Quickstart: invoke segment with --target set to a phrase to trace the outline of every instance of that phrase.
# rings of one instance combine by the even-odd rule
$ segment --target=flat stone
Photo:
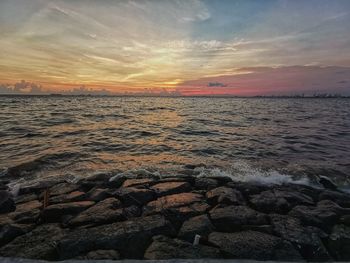
[[[284,239],[292,243],[296,246],[303,257],[309,261],[328,261],[332,259],[328,252],[321,241],[321,237],[326,237],[326,234],[320,230],[314,227],[303,227],[299,219],[287,216],[274,214],[270,216],[272,224],[276,233]]]
[[[151,190],[147,189],[142,189],[130,187],[126,188],[121,187],[123,188],[118,189],[114,194],[116,196],[122,201],[125,206],[136,205],[141,206],[155,199],[156,197],[155,193]]]
[[[237,190],[228,187],[222,186],[221,187],[215,188],[207,192],[206,197],[209,203],[214,204],[221,203],[228,204],[241,205],[245,204],[245,201],[241,193]]]
[[[256,211],[246,206],[229,206],[221,208],[222,207],[215,208],[210,211],[210,217],[213,224],[217,230],[225,232],[232,232],[241,229],[243,225],[264,225],[268,224],[268,218],[266,215]]]
[[[148,203],[144,208],[144,210],[146,214],[151,213],[155,213],[163,211],[164,209],[168,209],[177,207],[184,206],[197,202],[199,202],[203,200],[203,196],[199,194],[189,193],[179,193],[181,194],[177,194],[165,196],[161,197],[154,201]]]
[[[23,235],[16,238],[11,242],[4,246],[0,250],[0,255],[6,257],[26,258],[33,259],[53,260],[57,260],[58,256],[56,246],[57,242],[64,236],[64,231],[58,225],[54,224],[45,224],[37,227],[33,230]]]
[[[61,183],[62,181],[63,180],[51,179],[45,179],[47,180],[43,180],[32,183],[30,183],[26,185],[21,186],[19,193],[20,195],[25,194],[37,193],[38,194],[42,193],[44,190],[49,189],[55,185]]]
[[[120,255],[118,251],[114,250],[94,250],[96,251],[92,251],[88,252],[85,256],[80,256],[75,259],[84,260],[118,260],[120,259]]]
[[[191,190],[191,186],[189,183],[185,182],[163,182],[152,186],[151,189],[154,190],[158,197],[159,196],[163,196],[167,195],[180,193],[185,192],[187,192]]]
[[[108,198],[90,207],[69,221],[70,226],[82,225],[86,224],[93,225],[99,224],[110,223],[120,221],[124,219],[123,213],[123,209],[119,207],[121,207],[121,203],[118,199],[114,198]]]
[[[199,190],[210,190],[215,188],[218,187],[219,184],[217,180],[210,178],[206,178],[202,177],[200,178],[196,178],[195,181],[195,188]]]
[[[149,178],[144,178],[142,179],[126,179],[122,185],[122,187],[128,187],[143,186],[148,186],[156,181],[153,180],[155,179]]]
[[[340,223],[345,225],[350,226],[350,215],[345,215],[343,216],[339,219],[339,221]]]
[[[208,211],[210,207],[207,203],[203,202],[195,202],[197,203],[190,204],[186,206],[177,207],[166,209],[162,211],[160,211],[168,216],[168,217],[173,219],[173,222],[177,222],[182,224],[182,222],[192,217],[204,214]]]
[[[80,187],[76,184],[64,182],[55,185],[49,189],[50,196],[62,195],[65,194],[70,193],[77,190]]]
[[[216,258],[221,258],[220,250],[216,248],[202,245],[194,246],[191,243],[177,239],[172,239],[167,237],[161,236],[156,236],[151,245],[147,249],[143,257],[147,260],[155,260],[178,259],[195,259]]]
[[[35,194],[23,194],[25,195],[20,195],[15,198],[15,203],[17,204],[24,203],[36,200],[38,199],[38,196]]]
[[[343,207],[350,208],[350,194],[346,193],[342,193],[337,191],[326,190],[319,194],[319,200],[331,200]]]
[[[11,218],[11,219],[17,223],[25,223],[23,224],[30,223],[34,223],[38,220],[40,212],[42,205],[38,200],[34,200],[29,202],[18,204],[15,211],[7,215]]]
[[[52,204],[62,203],[79,201],[83,201],[86,197],[86,196],[85,192],[79,191],[73,191],[73,192],[66,194],[59,195],[49,198],[49,203]]]
[[[22,235],[30,231],[34,228],[34,225],[14,224],[7,224],[3,226],[0,231],[0,246],[2,246],[8,243],[18,236]]]
[[[3,213],[8,213],[15,210],[16,208],[15,202],[14,201],[11,195],[8,191],[4,190],[0,190],[0,214]]]
[[[246,259],[253,259],[261,261],[271,260],[290,261],[301,261],[302,259],[300,255],[290,243],[272,235],[254,231],[241,231],[243,232],[229,233],[212,232],[209,236],[209,242],[219,247],[227,258]]]
[[[238,190],[245,196],[247,197],[251,195],[254,195],[259,194],[262,192],[270,189],[270,187],[266,186],[266,185],[255,182],[231,182],[227,184],[227,186]]]
[[[86,200],[95,201],[97,202],[105,199],[112,196],[112,194],[109,189],[97,188],[92,188],[86,195]]]
[[[163,234],[164,235],[174,235],[175,233],[171,224],[163,216],[157,215],[152,216],[136,218],[130,220],[107,225],[103,225],[86,229],[76,229],[63,238],[60,242],[58,249],[60,255],[60,259],[66,259],[73,258],[77,256],[85,254],[90,251],[103,249],[104,250],[110,250],[108,249],[118,250],[123,258],[143,258],[144,252],[147,247],[150,243],[152,236]]]
[[[179,232],[178,237],[181,239],[187,240],[189,242],[193,242],[194,238],[197,234],[201,236],[201,238],[207,239],[208,235],[212,232],[214,228],[211,222],[206,214],[190,218],[190,219],[184,222]]]
[[[79,213],[94,205],[96,203],[92,201],[78,201],[80,202],[75,202],[65,203],[50,205],[44,209],[43,210],[41,216],[44,221],[49,222],[61,222],[64,215],[65,216],[70,215],[74,215]]]
[[[335,256],[338,261],[350,261],[350,228],[349,226],[341,225],[335,225],[333,229],[328,242],[329,243],[329,247],[331,251]]]

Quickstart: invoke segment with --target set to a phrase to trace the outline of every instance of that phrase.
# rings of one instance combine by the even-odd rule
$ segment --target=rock
[[[195,188],[199,190],[210,190],[214,188],[218,187],[218,184],[219,185],[217,180],[209,178],[200,177],[195,179]]]
[[[60,255],[60,259],[66,259],[73,258],[79,255],[85,254],[89,251],[102,249],[107,250],[111,249],[118,250],[123,258],[143,258],[144,251],[150,243],[152,236],[159,235],[176,235],[172,226],[164,217],[158,215],[137,218],[122,222],[115,223],[107,225],[103,225],[86,229],[76,229],[63,238],[60,242],[58,248]]]
[[[62,181],[63,180],[51,179],[46,179],[25,185],[21,186],[19,193],[20,195],[25,194],[30,194],[35,193],[39,194],[43,192],[43,191],[52,187],[57,184],[61,183]]]
[[[124,220],[123,209],[119,208],[121,207],[121,203],[118,199],[114,198],[108,198],[90,207],[69,221],[70,226],[82,225],[86,224],[91,225],[110,223]]]
[[[148,186],[155,182],[155,180],[151,178],[144,178],[142,179],[126,179],[122,185],[122,187],[126,188],[128,187],[143,186]]]
[[[331,179],[325,176],[320,176],[318,182],[319,180],[319,183],[323,185],[325,189],[336,190],[337,190],[338,187],[336,185]]]
[[[350,194],[333,191],[329,190],[324,190],[326,191],[321,192],[319,196],[319,200],[331,200],[343,207],[350,208]]]
[[[155,191],[155,192],[159,197],[167,195],[180,193],[185,192],[187,192],[191,190],[191,186],[189,183],[185,182],[163,182],[152,186],[151,189]]]
[[[47,224],[43,225],[40,225],[30,232],[16,238],[11,242],[4,246],[0,250],[0,255],[6,257],[13,257],[34,259],[53,260],[57,260],[58,257],[56,247],[57,242],[64,236],[64,231],[58,225],[54,224]]]
[[[156,197],[155,193],[151,190],[147,189],[142,189],[130,187],[126,188],[121,188],[117,190],[114,194],[116,196],[122,201],[125,206],[136,205],[141,206],[155,199]]]
[[[73,191],[73,192],[66,194],[59,195],[49,198],[49,204],[65,203],[68,202],[82,201],[86,199],[86,195],[85,192],[79,191]]]
[[[208,235],[212,232],[214,228],[209,219],[207,215],[202,215],[194,217],[193,217],[188,220],[184,222],[179,232],[178,237],[181,239],[187,240],[189,242],[193,242],[194,238],[196,234],[200,235],[202,238],[207,239]]]
[[[336,212],[341,208],[336,204],[331,201],[320,201],[316,207],[302,206],[297,206],[292,209],[289,213],[290,216],[296,217],[300,219],[303,224],[312,226],[316,226],[324,230],[329,231],[331,227],[335,224],[339,216]]]
[[[338,261],[350,261],[350,228],[349,226],[341,225],[335,225],[333,229],[328,242],[329,242],[329,248],[331,252],[335,257]]]
[[[153,238],[154,240],[150,246],[147,249],[144,255],[145,260],[155,260],[178,259],[193,259],[216,258],[220,258],[221,254],[219,249],[212,247],[202,245],[194,246],[190,243],[177,239],[173,239],[163,236],[157,236]]]
[[[24,203],[37,200],[38,198],[39,197],[35,194],[27,194],[23,195],[20,195],[15,198],[15,203],[17,204]]]
[[[203,202],[198,202],[184,206],[166,209],[161,212],[166,215],[168,219],[169,218],[173,223],[182,224],[182,222],[192,217],[200,215],[206,213],[210,207],[207,203]]]
[[[132,218],[141,216],[142,212],[140,208],[138,206],[134,205],[127,207],[123,209],[123,217],[126,219],[130,219]]]
[[[92,188],[86,195],[86,200],[95,201],[97,202],[105,199],[112,196],[112,195],[109,189],[96,188]]]
[[[64,182],[55,185],[49,189],[49,192],[50,196],[62,195],[65,194],[70,193],[74,191],[78,190],[79,186],[76,184]]]
[[[238,190],[246,197],[250,196],[251,195],[255,195],[267,190],[269,190],[270,187],[266,186],[268,185],[261,184],[257,182],[231,182],[227,184],[227,186]]]
[[[350,215],[345,215],[341,217],[339,221],[340,223],[345,225],[350,226]]]
[[[110,178],[109,179],[107,185],[108,187],[113,188],[118,188],[123,184],[126,179],[126,177],[124,176],[122,176],[118,174]]]
[[[94,250],[96,251],[92,251],[88,252],[85,256],[80,256],[75,259],[84,260],[118,260],[120,259],[120,255],[118,251],[114,250]]]
[[[274,230],[279,236],[295,245],[298,249],[301,254],[306,260],[311,261],[327,261],[332,259],[322,242],[321,237],[326,237],[326,234],[320,230],[314,227],[303,227],[299,219],[287,216],[274,214],[270,216],[271,220]]]
[[[211,210],[210,213],[210,217],[213,224],[217,230],[225,232],[232,232],[241,229],[243,225],[264,225],[268,224],[268,219],[266,215],[256,211],[246,206],[229,206],[222,208],[218,207]]]
[[[163,211],[164,209],[168,209],[183,206],[185,206],[193,203],[202,201],[203,196],[198,194],[190,193],[179,193],[181,194],[177,194],[165,196],[161,197],[154,201],[148,203],[144,208],[145,214],[149,214],[156,213]]]
[[[251,195],[250,202],[255,209],[262,212],[269,213],[273,212],[281,214],[287,213],[291,208],[297,205],[303,205],[301,204],[310,205],[314,205],[313,199],[309,196],[299,193],[291,192],[287,191],[273,190],[268,190],[256,195]]]
[[[9,214],[9,217],[14,221],[21,224],[24,223],[24,224],[29,223],[34,223],[38,220],[40,213],[40,209],[42,206],[42,202],[41,204],[38,200],[34,200],[29,202],[18,204],[15,212]]]
[[[222,186],[211,190],[207,192],[206,196],[208,203],[214,204],[221,203],[228,204],[241,205],[245,204],[244,198],[243,197],[239,191],[228,187]]]
[[[58,204],[50,205],[44,209],[43,210],[41,216],[42,219],[46,222],[61,222],[64,216],[70,215],[74,215],[79,213],[94,205],[96,203],[92,201],[80,201],[78,202],[74,202]]]
[[[8,191],[4,190],[0,190],[0,214],[3,213],[8,213],[14,211],[16,208],[15,203],[11,195]]]
[[[3,226],[0,231],[0,246],[2,246],[8,243],[18,236],[22,235],[30,231],[34,228],[34,225],[13,224],[12,224],[7,224]]]
[[[253,231],[241,231],[243,232],[229,233],[212,232],[209,236],[209,242],[219,247],[227,258],[246,259],[253,259],[261,261],[265,260],[292,261],[301,261],[302,259],[300,255],[290,243],[274,236],[259,232]]]

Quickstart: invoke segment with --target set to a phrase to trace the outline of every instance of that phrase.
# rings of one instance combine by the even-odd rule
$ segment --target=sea
[[[98,173],[108,173],[115,175],[177,176],[192,173],[198,176],[229,176],[235,180],[250,180],[277,184],[285,182],[306,183],[315,183],[320,176],[326,176],[342,187],[350,186],[350,99],[344,98],[253,98],[163,97],[104,97],[82,96],[0,96],[0,176],[12,183],[33,182],[50,178],[70,180],[74,181]]]

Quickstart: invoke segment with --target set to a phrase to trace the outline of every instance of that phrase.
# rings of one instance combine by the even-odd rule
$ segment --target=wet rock
[[[126,188],[121,188],[117,190],[114,194],[116,196],[122,201],[125,206],[136,205],[141,206],[155,199],[156,197],[155,193],[151,190],[147,189],[142,189],[130,187]]]
[[[214,228],[209,219],[207,215],[202,215],[194,217],[193,217],[188,220],[184,222],[179,232],[178,237],[181,239],[187,240],[189,242],[193,242],[194,238],[196,234],[200,235],[202,238],[207,239],[207,236],[212,232]]]
[[[123,212],[122,213],[124,218],[126,219],[130,219],[132,218],[141,216],[142,212],[142,211],[138,206],[134,205],[130,206],[125,208],[123,208]]]
[[[215,208],[210,211],[210,217],[213,224],[217,230],[225,232],[229,232],[236,231],[242,228],[243,225],[264,225],[268,224],[268,218],[266,215],[256,211],[246,206],[230,206],[222,208],[220,207]]]
[[[189,193],[179,193],[181,194],[177,194],[165,196],[161,197],[154,201],[148,203],[144,208],[145,214],[149,214],[156,213],[163,211],[164,209],[168,209],[183,206],[185,206],[193,203],[202,201],[203,197],[203,196],[199,194]]]
[[[309,261],[327,261],[332,259],[328,252],[324,246],[321,238],[328,237],[325,233],[318,229],[314,227],[303,227],[299,219],[287,216],[274,214],[276,215],[270,215],[271,219],[271,223],[273,226],[275,231],[279,236],[295,245],[298,249],[302,256]]]
[[[221,254],[219,249],[212,247],[202,245],[194,246],[190,243],[177,239],[173,239],[163,236],[157,236],[153,238],[152,244],[148,247],[143,257],[148,260],[155,260],[178,259],[192,259],[215,258],[220,258]]]
[[[343,207],[350,208],[350,194],[333,191],[330,190],[326,190],[319,194],[319,200],[331,200]]]
[[[290,243],[274,236],[259,232],[253,231],[241,231],[243,232],[229,233],[212,232],[209,236],[209,242],[219,247],[227,258],[245,259],[266,260],[296,261],[298,261],[302,259],[300,255]]]
[[[331,252],[335,257],[337,260],[342,261],[350,261],[350,228],[349,226],[341,225],[335,225],[333,229],[329,239],[329,247],[331,251]]]
[[[163,183],[159,183],[152,186],[151,189],[154,190],[157,195],[157,196],[161,197],[162,196],[180,193],[185,192],[187,192],[191,190],[191,186],[189,183],[185,182],[161,182]]]
[[[50,205],[44,209],[43,210],[41,214],[41,218],[46,222],[61,222],[64,216],[70,215],[74,215],[79,213],[94,205],[96,203],[92,201],[80,201],[78,202],[74,202],[58,204]]]
[[[228,204],[241,205],[245,204],[245,201],[241,193],[237,190],[227,187],[223,186],[221,187],[215,188],[207,192],[206,196],[208,203],[215,204],[219,203]]]
[[[39,194],[43,192],[43,191],[52,187],[57,184],[62,183],[62,180],[52,179],[46,179],[48,180],[43,180],[32,183],[25,185],[21,186],[19,193],[20,195],[25,194],[30,194],[35,193]]]
[[[122,187],[126,188],[129,187],[144,186],[148,186],[156,182],[155,181],[155,180],[151,178],[144,178],[140,179],[126,179],[122,185]]]
[[[86,195],[85,192],[79,191],[73,191],[73,192],[66,194],[58,195],[50,198],[49,201],[50,204],[64,203],[69,202],[82,201],[86,199]]]
[[[15,210],[16,208],[15,203],[11,195],[8,191],[4,190],[0,190],[0,214],[3,213],[7,213]]]
[[[109,189],[97,188],[92,188],[86,195],[86,200],[95,201],[97,202],[105,199],[112,196],[112,194]]]
[[[78,190],[79,186],[76,184],[64,182],[55,185],[49,189],[50,196],[62,195],[65,194],[70,193],[74,191]]]
[[[110,177],[107,183],[107,186],[110,188],[118,188],[123,184],[126,179],[126,177],[124,176],[122,176],[118,174],[119,175],[116,175],[112,177]]]
[[[195,188],[199,190],[210,190],[215,188],[218,187],[219,184],[217,180],[209,178],[207,178],[201,177],[203,178],[196,178],[195,181]]]
[[[350,226],[350,215],[345,215],[343,216],[339,219],[339,221],[340,223],[345,225]]]
[[[264,212],[269,213],[273,212],[282,214],[286,213],[293,207],[297,205],[303,205],[301,204],[309,205],[313,205],[314,203],[312,198],[306,195],[299,193],[285,191],[275,190],[268,190],[256,195],[251,195],[250,202],[254,208],[260,211]]]
[[[0,250],[0,255],[6,257],[13,257],[35,259],[53,260],[57,260],[56,246],[57,242],[63,237],[65,232],[58,225],[54,224],[45,224],[37,227],[33,230],[23,235],[16,238],[11,242],[4,246]]]
[[[269,189],[270,188],[266,185],[255,182],[231,182],[226,185],[229,187],[231,187],[238,190],[246,197],[250,196],[251,195],[255,195],[260,193]]]
[[[15,203],[17,204],[24,203],[36,200],[38,199],[38,196],[35,194],[27,194],[23,195],[20,195],[15,198]]]
[[[325,176],[320,176],[318,182],[319,180],[319,183],[323,185],[325,189],[336,190],[337,190],[338,187],[336,185],[331,179]]]
[[[34,223],[38,220],[40,212],[42,205],[38,200],[34,200],[29,202],[18,204],[16,208],[15,212],[13,212],[8,215],[11,219],[17,223],[25,223],[23,224],[30,223]]]
[[[152,236],[163,234],[164,235],[174,235],[175,233],[173,228],[169,221],[159,215],[155,215],[153,216],[143,217],[121,222],[89,228],[90,229],[77,229],[70,233],[61,240],[58,248],[61,259],[66,259],[73,258],[79,255],[85,254],[89,251],[98,250],[102,249],[107,250],[111,249],[118,250],[123,258],[142,258],[145,250],[150,243]]]
[[[22,235],[30,231],[34,228],[34,225],[13,224],[12,224],[7,224],[3,226],[0,231],[0,246],[2,246],[8,243],[18,236]]]
[[[203,202],[198,202],[184,206],[166,209],[162,211],[160,211],[168,217],[174,224],[180,224],[180,225],[186,220],[192,217],[200,215],[206,213],[210,207],[207,203]]]
[[[96,251],[92,251],[88,252],[85,256],[80,256],[75,259],[84,260],[118,260],[120,259],[120,255],[118,251],[114,250],[94,250]]]
[[[77,216],[70,220],[68,224],[71,226],[82,225],[86,224],[91,225],[110,223],[124,220],[123,210],[121,207],[121,203],[118,199],[114,198],[108,198],[90,207],[81,213]]]
[[[320,227],[324,230],[329,231],[330,229],[336,222],[339,217],[338,211],[342,209],[338,205],[331,201],[320,201],[316,207],[302,206],[297,206],[292,209],[289,213],[290,216],[296,217],[300,219],[303,224],[308,225]]]

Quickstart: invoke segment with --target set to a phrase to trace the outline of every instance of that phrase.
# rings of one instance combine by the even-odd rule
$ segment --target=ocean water
[[[196,174],[222,174],[241,179],[266,177],[269,181],[300,180],[313,180],[321,175],[328,176],[341,185],[348,185],[350,181],[350,99],[264,98],[190,98],[112,97],[0,97],[0,175],[12,181],[22,181],[39,180],[46,177],[57,178],[79,178],[100,172],[123,173],[142,173],[163,175],[175,175],[187,172],[195,167]]]

